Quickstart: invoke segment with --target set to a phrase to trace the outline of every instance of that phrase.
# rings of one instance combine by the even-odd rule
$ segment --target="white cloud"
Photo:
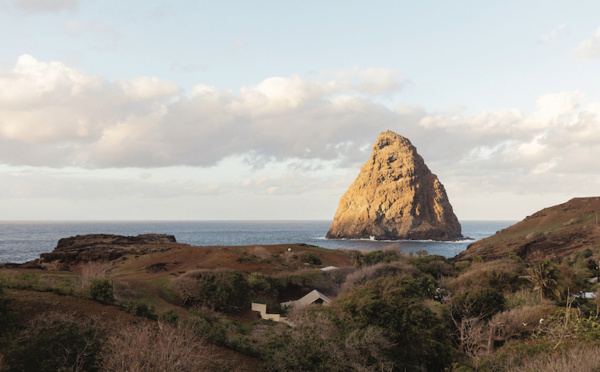
[[[79,5],[79,0],[14,0],[13,3],[14,7],[21,12],[28,14],[47,13],[56,13],[60,12],[64,10],[73,11],[77,9]]]
[[[442,179],[460,179],[459,183],[483,185],[496,192],[515,187],[522,189],[564,189],[566,185],[547,181],[550,174],[577,182],[600,172],[600,101],[584,105],[582,92],[562,92],[541,96],[533,113],[528,114],[516,109],[508,109],[468,114],[456,110],[430,116],[422,107],[399,104],[393,109],[375,102],[377,94],[402,87],[396,75],[386,70],[350,70],[324,73],[316,81],[296,76],[270,78],[236,93],[198,84],[188,96],[173,82],[148,77],[112,82],[72,68],[60,62],[42,62],[26,55],[19,58],[13,70],[0,72],[0,163],[15,166],[77,167],[85,169],[138,168],[137,174],[144,174],[143,168],[186,166],[198,169],[220,168],[227,159],[242,159],[253,171],[225,184],[220,181],[189,188],[201,192],[218,192],[237,187],[256,194],[287,195],[308,192],[306,187],[332,187],[334,181],[324,181],[322,174],[337,168],[356,170],[367,158],[379,132],[390,129],[409,138],[430,167]],[[253,174],[271,164],[284,164],[285,170],[279,178]],[[174,185],[185,189],[187,183],[179,179]],[[142,177],[138,181],[147,183],[150,179]],[[152,182],[157,182],[153,172]]]
[[[579,60],[589,60],[594,59],[600,56],[600,26],[596,31],[595,35],[591,39],[585,40],[577,47],[576,52]]]

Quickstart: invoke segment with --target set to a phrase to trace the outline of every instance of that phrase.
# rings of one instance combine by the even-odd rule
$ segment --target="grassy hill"
[[[455,259],[460,260],[472,259],[479,256],[485,259],[495,259],[505,257],[511,252],[529,263],[537,263],[546,259],[559,261],[571,254],[588,248],[592,249],[600,248],[600,197],[588,197],[586,198],[575,198],[565,203],[544,209],[526,218],[520,222],[498,232],[492,236],[473,243],[464,251],[457,255]]]

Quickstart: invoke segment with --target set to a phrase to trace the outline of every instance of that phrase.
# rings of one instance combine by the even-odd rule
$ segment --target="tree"
[[[397,370],[442,370],[450,360],[452,347],[447,327],[446,321],[432,310],[425,301],[426,297],[416,280],[411,276],[404,276],[390,278],[382,278],[368,282],[364,285],[351,288],[336,299],[336,303],[346,316],[361,327],[375,326],[380,327],[396,346],[392,348],[393,352],[390,356]]]
[[[196,305],[213,307],[217,310],[232,311],[248,308],[250,304],[249,287],[248,283],[241,272],[229,269],[217,271],[202,270],[188,273],[172,281],[171,285],[174,291],[184,305]]]
[[[549,260],[545,260],[529,269],[529,274],[523,277],[534,284],[534,289],[540,293],[541,300],[547,299],[550,295],[554,295],[556,298],[560,298],[560,292],[558,288],[558,271],[554,265]]]
[[[60,313],[43,313],[31,321],[18,335],[17,341],[4,350],[4,368],[9,371],[99,371],[101,359],[99,355],[105,338],[105,330],[91,319],[85,320],[80,320],[73,315]]]

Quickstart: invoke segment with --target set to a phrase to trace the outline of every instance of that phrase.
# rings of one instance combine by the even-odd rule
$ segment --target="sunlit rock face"
[[[427,239],[438,240],[455,240],[462,237],[460,224],[452,209],[443,185],[439,181],[436,175],[432,173],[409,140],[391,131],[382,132],[374,145],[370,159],[363,165],[357,178],[342,197],[332,225],[326,237],[333,239],[351,238],[358,239],[396,240],[400,239],[421,240]]]

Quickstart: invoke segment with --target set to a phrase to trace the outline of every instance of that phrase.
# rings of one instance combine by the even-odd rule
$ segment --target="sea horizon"
[[[77,235],[96,234],[112,234],[130,236],[152,233],[169,234],[175,236],[177,242],[198,246],[235,246],[303,243],[331,249],[339,248],[361,250],[372,250],[392,248],[408,253],[419,250],[425,250],[429,253],[452,257],[466,249],[470,243],[492,235],[498,230],[512,225],[515,221],[497,220],[469,220],[461,221],[462,233],[468,240],[451,241],[409,240],[332,239],[326,239],[325,236],[331,224],[331,220],[124,220],[84,220],[62,221],[55,220],[27,221],[18,221],[0,221],[0,263],[22,263],[38,258],[41,253],[51,252],[56,246],[59,239]]]

